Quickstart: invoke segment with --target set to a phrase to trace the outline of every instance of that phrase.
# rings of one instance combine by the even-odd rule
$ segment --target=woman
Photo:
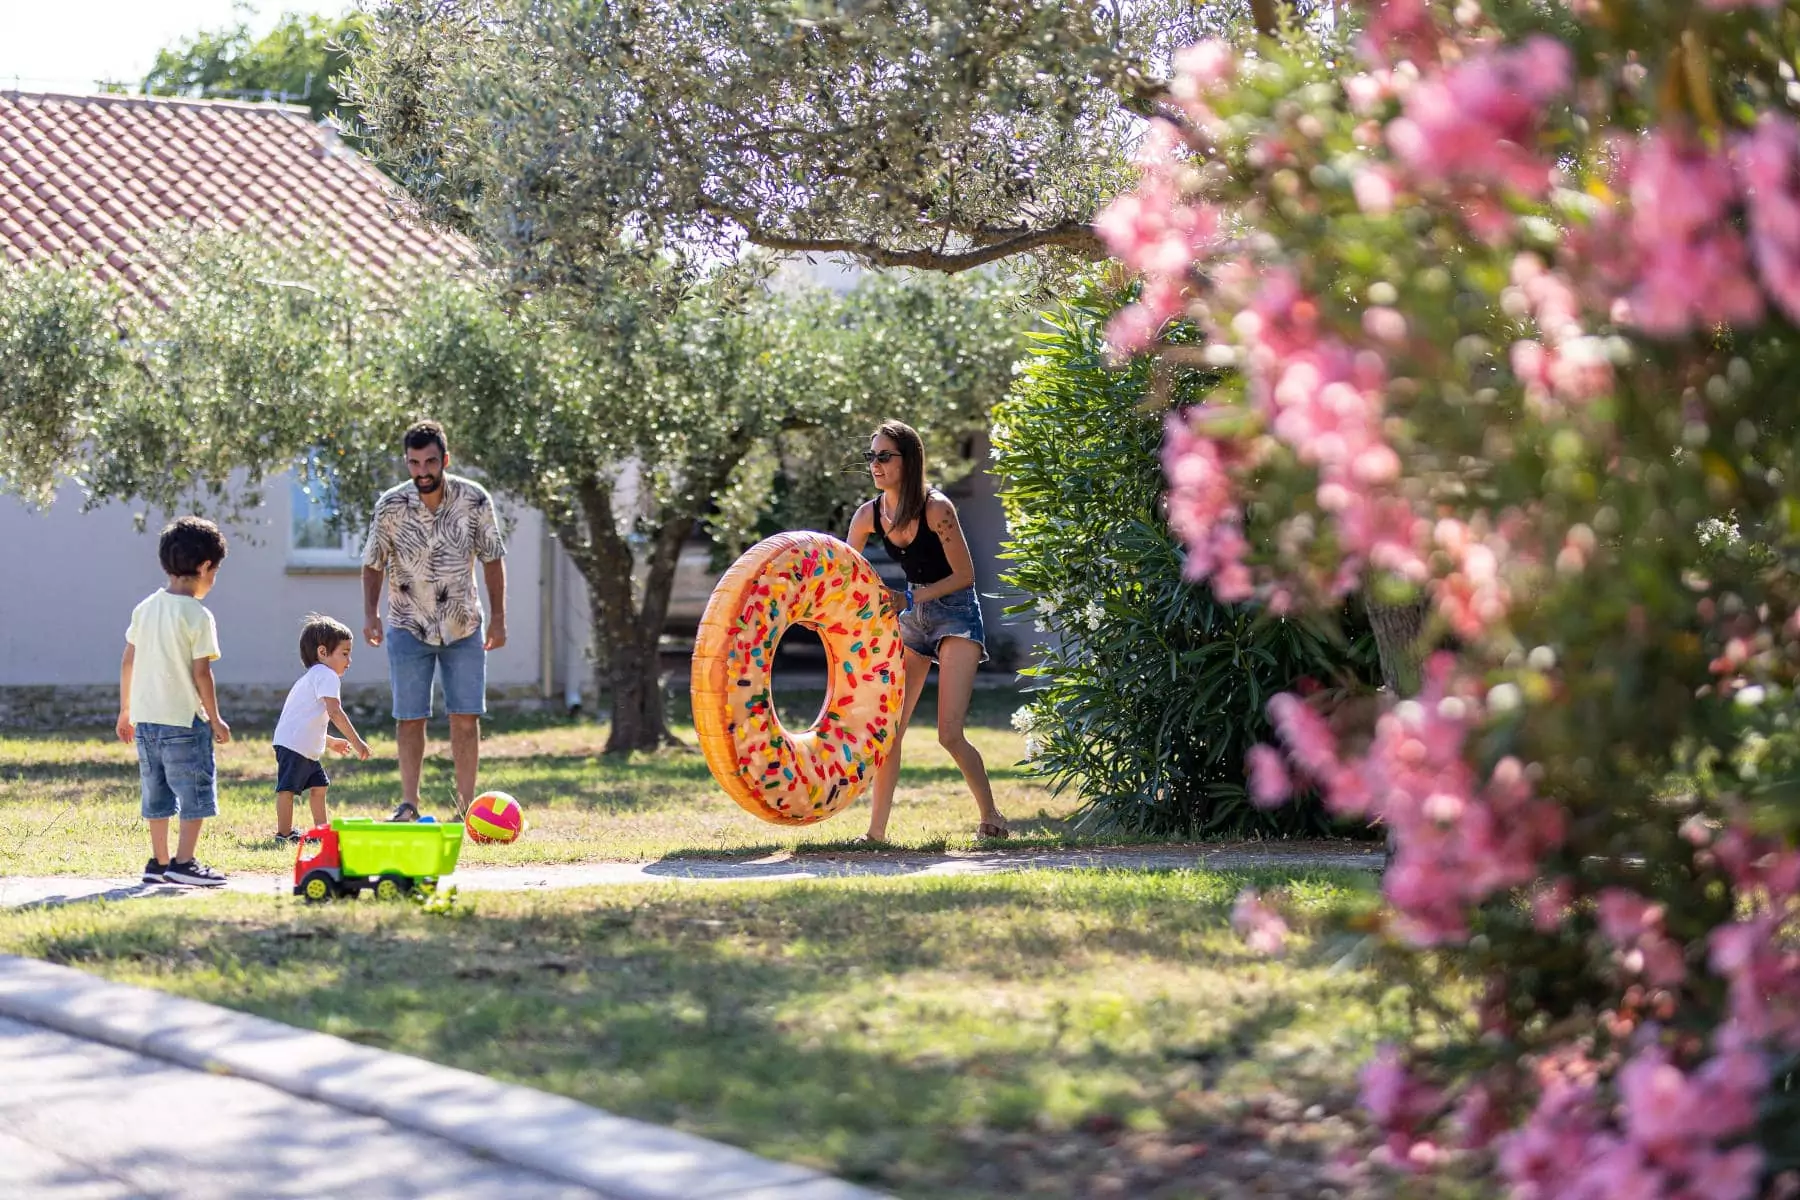
[[[965,736],[964,725],[978,666],[988,657],[972,559],[953,504],[941,493],[925,485],[923,443],[917,431],[898,421],[888,421],[877,430],[865,455],[878,495],[860,506],[851,521],[848,543],[860,552],[871,534],[880,539],[907,576],[907,588],[895,594],[905,658],[905,698],[894,742],[876,777],[870,824],[864,841],[884,841],[900,768],[902,743],[932,662],[939,667],[938,739],[960,768],[979,806],[979,838],[1006,838],[1011,833],[995,805],[982,756]]]

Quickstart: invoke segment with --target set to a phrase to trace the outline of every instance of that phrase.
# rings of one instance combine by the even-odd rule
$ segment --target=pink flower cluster
[[[1359,1074],[1359,1100],[1387,1137],[1387,1150],[1398,1164],[1407,1164],[1431,1158],[1432,1147],[1422,1136],[1433,1124],[1444,1106],[1444,1096],[1440,1090],[1418,1079],[1409,1068],[1396,1048],[1384,1044]]]
[[[1640,976],[1655,987],[1677,987],[1686,977],[1683,946],[1667,934],[1664,925],[1665,909],[1626,889],[1610,888],[1602,891],[1597,900],[1598,923],[1603,934],[1617,947],[1620,966],[1631,975]]]
[[[1516,46],[1479,52],[1447,69],[1431,73],[1409,90],[1403,103],[1404,115],[1388,124],[1385,138],[1396,157],[1423,178],[1505,186],[1533,198],[1548,192],[1553,164],[1535,151],[1536,135],[1547,104],[1570,88],[1572,59],[1566,46],[1556,39],[1534,35]]]
[[[1512,602],[1511,591],[1501,571],[1502,563],[1513,556],[1510,540],[1500,532],[1484,533],[1485,522],[1470,523],[1446,517],[1435,523],[1433,540],[1449,566],[1433,592],[1434,603],[1458,637],[1473,640],[1503,622]]]
[[[1742,918],[1713,930],[1709,940],[1709,964],[1713,973],[1728,981],[1731,1018],[1746,1036],[1772,1041],[1791,1050],[1800,1050],[1800,945],[1796,941],[1796,902],[1800,902],[1800,852],[1733,829],[1721,836],[1712,851],[1733,882],[1739,895],[1754,899],[1757,908]]]
[[[1753,1129],[1759,1099],[1767,1084],[1767,1068],[1759,1054],[1741,1049],[1726,1049],[1690,1075],[1671,1063],[1664,1049],[1651,1044],[1619,1069],[1615,1082],[1623,1113],[1619,1128],[1609,1125],[1592,1070],[1549,1074],[1543,1081],[1538,1105],[1521,1128],[1499,1139],[1499,1165],[1517,1200],[1608,1200],[1629,1196],[1641,1200],[1745,1200],[1754,1195],[1762,1163],[1761,1151],[1749,1145],[1720,1149]]]
[[[1268,905],[1254,889],[1244,889],[1236,899],[1230,918],[1232,926],[1244,939],[1249,948],[1258,953],[1277,958],[1282,954],[1291,931],[1286,921],[1275,909]]]
[[[1442,34],[1426,0],[1378,0],[1368,6],[1369,14],[1357,47],[1363,58],[1371,63],[1386,64],[1407,60],[1423,66],[1436,61]]]
[[[1502,309],[1515,316],[1529,316],[1537,327],[1541,338],[1517,341],[1511,346],[1510,361],[1514,373],[1524,387],[1527,401],[1546,414],[1562,404],[1581,404],[1611,393],[1615,376],[1602,339],[1587,335],[1580,317],[1580,303],[1574,288],[1564,275],[1548,268],[1536,254],[1522,253],[1513,260],[1510,286],[1500,295]]]
[[[1789,319],[1800,323],[1800,129],[1786,114],[1764,113],[1752,133],[1739,141],[1734,158],[1747,197],[1752,247],[1763,286]]]
[[[1305,293],[1289,271],[1274,271],[1265,278],[1247,306],[1235,316],[1231,329],[1244,344],[1252,402],[1264,413],[1272,434],[1318,471],[1317,502],[1334,520],[1346,558],[1332,588],[1342,594],[1355,586],[1365,565],[1423,582],[1429,573],[1420,551],[1427,528],[1390,489],[1401,473],[1401,459],[1383,435],[1384,393],[1388,378],[1382,355],[1372,348],[1356,349],[1321,331],[1318,303]],[[1390,342],[1405,340],[1405,320],[1392,309],[1373,309],[1367,322],[1376,338]]]
[[[1464,758],[1464,741],[1481,714],[1478,696],[1454,677],[1454,657],[1442,652],[1428,660],[1421,694],[1397,705],[1379,718],[1373,743],[1361,761],[1340,761],[1335,738],[1322,718],[1297,697],[1285,693],[1270,700],[1269,716],[1296,767],[1319,786],[1329,808],[1341,816],[1370,815],[1390,825],[1396,845],[1394,864],[1384,879],[1384,891],[1396,910],[1399,928],[1417,944],[1443,943],[1467,936],[1467,910],[1496,893],[1531,881],[1540,857],[1561,843],[1565,827],[1562,808],[1534,797],[1524,765],[1514,758],[1501,759],[1483,784]]]
[[[1142,180],[1135,191],[1121,194],[1096,217],[1094,228],[1112,255],[1145,277],[1140,299],[1114,316],[1107,329],[1107,340],[1117,353],[1135,352],[1151,345],[1166,323],[1184,308],[1187,281],[1195,263],[1205,258],[1216,245],[1219,234],[1219,213],[1209,205],[1190,202],[1181,194],[1170,126],[1159,123],[1147,152]]]
[[[1190,580],[1208,580],[1216,597],[1228,603],[1246,600],[1254,593],[1252,579],[1244,558],[1249,546],[1242,534],[1242,512],[1235,495],[1232,469],[1238,459],[1234,442],[1213,436],[1206,428],[1207,411],[1203,409],[1185,415],[1173,414],[1168,418],[1162,455],[1165,476],[1170,486],[1165,499],[1170,527],[1188,550],[1183,574]]]
[[[1622,151],[1622,179],[1630,208],[1623,229],[1628,280],[1626,321],[1656,336],[1670,336],[1720,323],[1752,323],[1762,318],[1762,295],[1750,275],[1748,250],[1731,219],[1737,200],[1737,186],[1728,155],[1705,148],[1681,134],[1656,130]]]

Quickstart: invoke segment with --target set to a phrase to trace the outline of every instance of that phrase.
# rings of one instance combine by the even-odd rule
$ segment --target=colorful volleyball
[[[472,840],[482,843],[510,843],[518,837],[524,827],[522,807],[510,794],[498,791],[487,791],[476,797],[465,816],[465,829]]]
[[[692,662],[692,702],[695,725],[709,768],[724,790],[746,811],[775,824],[804,824],[822,820],[846,808],[873,780],[895,737],[904,695],[902,650],[896,615],[887,588],[863,556],[842,541],[819,532],[777,534],[753,547],[719,580],[702,619]],[[827,696],[816,719],[806,729],[788,730],[777,717],[771,675],[776,647],[791,625],[808,626],[821,637],[828,660]]]

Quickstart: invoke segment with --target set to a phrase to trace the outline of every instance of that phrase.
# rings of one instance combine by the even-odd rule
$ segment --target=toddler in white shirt
[[[306,671],[288,692],[273,738],[277,775],[277,844],[296,844],[302,836],[293,826],[295,796],[307,792],[313,827],[327,824],[326,794],[330,781],[320,762],[327,747],[338,754],[354,753],[365,761],[371,754],[368,746],[355,730],[340,701],[340,680],[352,661],[353,635],[347,626],[329,617],[313,614],[306,619],[300,639],[300,655]],[[345,737],[330,737],[327,727],[335,726]]]

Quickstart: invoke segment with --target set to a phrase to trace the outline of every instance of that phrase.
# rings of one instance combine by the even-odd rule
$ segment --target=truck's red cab
[[[328,826],[320,826],[309,830],[303,835],[294,865],[294,894],[304,894],[303,885],[306,876],[319,871],[327,872],[334,880],[341,876],[341,862],[338,832]]]

